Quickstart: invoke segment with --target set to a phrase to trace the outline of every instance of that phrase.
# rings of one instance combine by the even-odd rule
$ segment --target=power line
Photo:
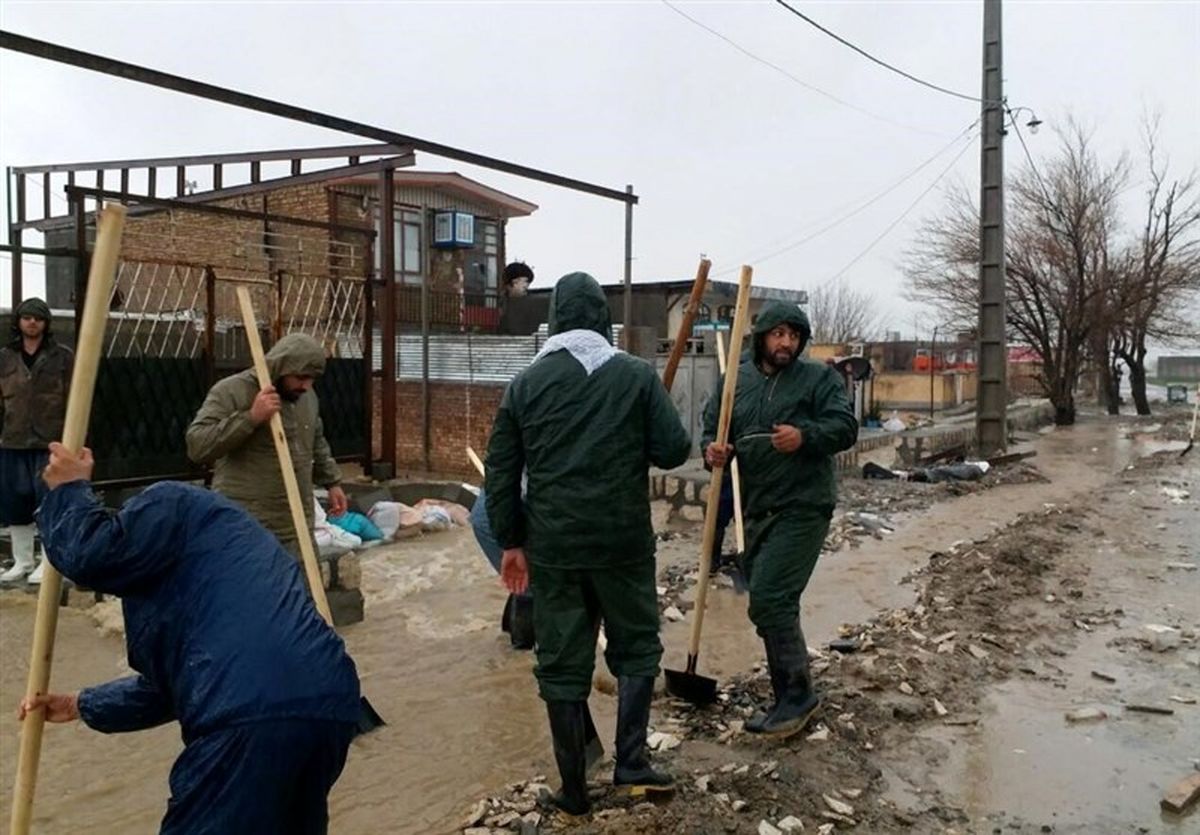
[[[950,163],[917,197],[907,208],[858,254],[829,280],[833,281],[839,278],[864,257],[906,217],[938,184],[950,171],[967,150],[974,144],[973,140],[966,143]]]
[[[875,56],[853,43],[830,30],[783,0],[774,0],[782,7],[826,35],[830,37],[876,64],[920,85],[953,97],[978,103],[1000,104],[979,97],[963,93],[929,82],[903,70]]]
[[[746,261],[753,264],[758,264],[790,251],[817,238],[866,210],[911,179],[962,141],[979,123],[978,119],[956,136],[952,141],[888,186],[845,214],[838,217],[811,233],[778,249],[770,251],[762,257],[735,259],[735,263]],[[736,271],[737,267],[732,267],[714,273],[714,278]]]
[[[666,6],[681,17],[719,39],[751,59],[781,74],[793,82],[836,103],[874,119],[908,130],[929,135],[940,135],[933,131],[900,122],[858,106],[843,99],[802,79],[786,69],[752,52],[720,32],[688,14],[668,0],[659,0]]]

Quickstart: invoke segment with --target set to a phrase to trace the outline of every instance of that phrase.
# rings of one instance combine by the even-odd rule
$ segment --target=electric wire
[[[848,263],[828,280],[832,281],[837,280],[864,257],[916,208],[916,207],[942,180],[953,168],[966,151],[974,144],[973,140],[964,144],[964,145],[945,169],[918,195],[914,201],[874,239]]]
[[[758,264],[776,257],[804,245],[830,231],[863,212],[900,187],[959,144],[980,123],[977,119],[960,132],[953,140],[895,181],[846,213],[839,216],[812,232],[762,256],[734,259],[734,264],[748,263]],[[735,272],[739,267],[735,266],[714,272],[714,278]]]
[[[804,80],[783,67],[757,55],[717,30],[688,14],[668,0],[660,0],[664,5],[689,22],[721,40],[749,58],[781,74],[793,82],[808,90],[868,117],[880,121],[911,131],[927,135],[941,135],[934,131],[901,122],[858,106]]]
[[[826,35],[876,64],[907,79],[925,87],[956,98],[983,104],[1001,104],[1001,102],[990,100],[956,91],[930,82],[903,70],[875,56],[859,46],[835,33],[783,0],[775,0],[776,3],[794,15]]]

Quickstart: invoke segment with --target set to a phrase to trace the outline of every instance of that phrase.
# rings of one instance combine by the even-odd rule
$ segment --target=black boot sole
[[[790,738],[805,730],[816,711],[820,706],[820,702],[815,702],[812,706],[797,718],[789,721],[785,727],[775,730],[764,730],[759,734],[763,737],[776,741],[782,741]]]

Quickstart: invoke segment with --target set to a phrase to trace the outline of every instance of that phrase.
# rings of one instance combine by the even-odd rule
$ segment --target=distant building
[[[1188,356],[1160,356],[1157,361],[1157,376],[1159,380],[1165,382],[1200,383],[1200,355],[1192,355]]]

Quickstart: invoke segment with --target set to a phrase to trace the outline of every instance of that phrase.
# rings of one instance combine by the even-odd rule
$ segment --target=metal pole
[[[633,203],[627,200],[625,204],[625,232],[624,245],[625,249],[624,268],[623,327],[623,347],[627,352],[631,349],[632,299],[632,241]],[[633,185],[626,185],[626,194],[632,196],[633,192]]]
[[[935,410],[934,405],[934,386],[935,382],[934,373],[936,342],[938,327],[934,326],[933,333],[930,345],[930,396],[929,417],[932,422]]]
[[[11,271],[12,283],[11,307],[14,312],[23,298],[23,255],[21,247],[23,231],[19,228],[14,228],[16,223],[24,222],[23,211],[18,211],[18,220],[14,219],[13,208],[13,183],[19,181],[24,183],[24,176],[20,174],[14,176],[11,165],[6,171],[8,185],[7,194],[7,219],[9,226],[9,243],[14,246]]]
[[[420,304],[422,355],[422,373],[421,388],[422,410],[422,447],[424,468],[426,472],[431,472],[431,398],[429,380],[429,348],[430,308],[429,282],[433,270],[428,270],[422,277],[419,300]]]
[[[397,464],[396,449],[396,400],[397,380],[396,357],[395,267],[394,212],[394,182],[392,169],[386,169],[380,173],[380,234],[377,244],[380,255],[380,276],[382,280],[383,295],[380,310],[382,321],[381,348],[381,459],[387,472],[385,477],[394,478]]]
[[[981,171],[981,241],[979,329],[979,386],[976,424],[979,453],[989,457],[1006,451],[1007,366],[1005,299],[1005,220],[1004,215],[1003,104],[1001,0],[984,0]]]

